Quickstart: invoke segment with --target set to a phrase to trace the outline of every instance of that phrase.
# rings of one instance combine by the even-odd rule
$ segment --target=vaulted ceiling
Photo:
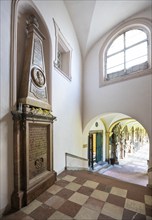
[[[124,20],[133,15],[139,12],[144,10],[149,7],[152,7],[152,1],[150,0],[106,0],[108,1],[102,0],[64,0],[66,6],[70,16],[76,32],[80,46],[81,52],[82,52],[82,56],[85,57],[85,56],[90,49],[104,34]]]

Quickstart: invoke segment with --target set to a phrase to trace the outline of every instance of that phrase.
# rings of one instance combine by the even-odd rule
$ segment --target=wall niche
[[[52,87],[51,86],[51,42],[50,35],[44,20],[40,13],[32,2],[33,1],[25,1],[19,0],[12,2],[12,46],[11,54],[12,58],[11,69],[12,91],[12,100],[11,98],[13,121],[13,130],[14,172],[14,189],[11,202],[13,209],[19,209],[28,204],[53,184],[56,180],[56,173],[53,169],[53,123],[56,118],[52,115],[51,92]]]

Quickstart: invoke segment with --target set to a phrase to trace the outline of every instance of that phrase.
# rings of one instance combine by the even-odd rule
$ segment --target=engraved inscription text
[[[47,152],[48,146],[48,134],[47,136],[48,131],[48,127],[47,125],[35,124],[29,124],[29,179],[31,179],[38,175],[39,174],[47,170],[47,156],[48,150]]]

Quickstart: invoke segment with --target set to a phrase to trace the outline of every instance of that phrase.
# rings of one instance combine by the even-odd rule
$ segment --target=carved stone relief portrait
[[[37,86],[39,87],[43,87],[45,84],[45,77],[43,73],[40,69],[36,68],[33,68],[32,71],[32,79]]]

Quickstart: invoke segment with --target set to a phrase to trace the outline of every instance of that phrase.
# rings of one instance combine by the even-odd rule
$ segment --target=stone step
[[[105,167],[109,167],[109,166],[108,162],[100,162],[94,165],[94,169],[92,171],[92,168],[89,169],[90,171],[95,172],[99,172],[99,170],[102,170],[103,168],[103,170],[108,168]],[[110,164],[110,166],[111,166],[111,165]]]
[[[103,167],[97,171],[100,175],[101,174],[105,172],[113,167],[113,165],[109,164],[107,166]]]

